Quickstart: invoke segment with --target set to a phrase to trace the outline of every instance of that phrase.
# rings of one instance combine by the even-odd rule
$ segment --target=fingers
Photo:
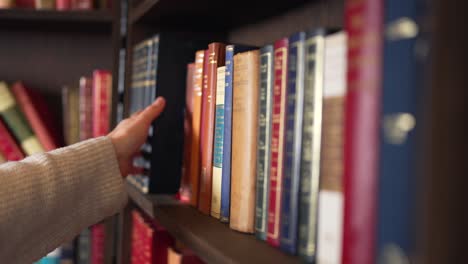
[[[158,97],[151,105],[144,109],[138,117],[140,119],[146,124],[149,124],[155,119],[159,116],[164,109],[165,105],[165,99],[162,97]]]

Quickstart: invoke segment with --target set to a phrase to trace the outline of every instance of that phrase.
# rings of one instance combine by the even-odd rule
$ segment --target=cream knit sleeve
[[[46,153],[34,155],[18,162],[11,162],[0,165],[0,263],[31,263],[42,257],[63,243],[72,239],[84,228],[118,212],[127,203],[127,196],[124,185],[124,181],[119,170],[114,148],[109,138],[101,137]]]

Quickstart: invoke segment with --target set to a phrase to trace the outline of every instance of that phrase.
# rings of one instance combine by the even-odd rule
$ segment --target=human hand
[[[121,121],[118,125],[108,136],[111,140],[115,149],[118,161],[120,171],[122,176],[126,177],[131,171],[135,169],[133,165],[133,158],[139,151],[141,146],[143,145],[147,138],[149,128],[153,120],[159,116],[165,107],[165,99],[159,96],[152,104],[143,110],[135,113],[130,117]]]

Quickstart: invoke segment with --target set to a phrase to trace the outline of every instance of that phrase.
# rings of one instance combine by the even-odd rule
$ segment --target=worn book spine
[[[223,153],[223,145],[224,123],[224,116],[225,82],[225,66],[217,68],[217,79],[216,98],[215,121],[215,128],[213,156],[213,169],[212,173],[213,177],[212,184],[211,215],[212,216],[220,220],[221,204],[221,193],[222,175]]]
[[[57,132],[52,130],[57,129],[52,123],[51,125],[51,121],[46,119],[53,119],[49,110],[46,106],[47,104],[42,96],[38,93],[28,88],[21,82],[17,82],[13,85],[11,90],[16,99],[19,106],[26,118],[34,133],[45,150],[46,151],[55,150],[58,146],[57,141],[55,137],[57,137]]]
[[[301,173],[299,197],[299,212],[298,253],[305,261],[310,263],[315,260],[317,248],[317,234],[318,199],[320,176],[320,161],[321,143],[322,123],[323,81],[325,37],[328,32],[324,28],[307,32],[305,47],[304,105],[303,122],[301,166]]]
[[[85,140],[93,137],[93,96],[92,98],[93,86],[92,79],[85,77],[81,77],[79,82],[80,82],[79,90],[80,95],[79,100],[80,129],[79,133],[80,135],[80,140]]]
[[[64,86],[62,89],[62,98],[63,120],[63,126],[65,142],[66,145],[70,145],[75,143],[79,141],[79,106],[79,91],[78,87],[72,86]]]
[[[225,45],[221,43],[211,43],[208,47],[208,57],[207,55],[208,64],[206,78],[206,86],[203,91],[205,100],[203,111],[203,140],[201,160],[201,168],[199,200],[198,208],[203,213],[209,215],[211,210],[212,182],[213,151],[214,135],[216,89],[217,81],[217,68],[225,65]]]
[[[287,81],[285,135],[284,150],[284,168],[283,172],[281,209],[280,232],[280,248],[284,251],[290,254],[296,254],[297,250],[298,201],[302,139],[303,106],[304,98],[304,52],[305,32],[300,32],[291,36],[289,40]]]
[[[192,127],[193,105],[193,76],[196,64],[192,63],[187,64],[186,87],[184,117],[184,144],[182,170],[182,174],[180,187],[179,192],[179,197],[181,201],[186,202],[190,201],[191,189],[191,183],[190,179],[191,175],[190,167],[191,163],[192,133],[191,131]]]
[[[279,238],[281,203],[283,168],[285,118],[286,112],[286,101],[288,45],[288,38],[283,38],[274,43],[274,77],[273,98],[272,121],[272,128],[270,168],[270,181],[268,215],[267,242],[274,247],[279,247]]]
[[[241,232],[254,233],[255,209],[256,159],[258,112],[259,76],[259,50],[242,52],[234,56],[233,95],[232,144],[231,188],[230,228]]]
[[[112,103],[112,77],[110,72],[105,70],[94,70],[93,73],[93,136],[96,137],[103,136],[107,135],[110,131],[110,118]]]
[[[272,101],[273,95],[273,45],[268,45],[260,49],[260,75],[259,100],[257,152],[256,177],[256,208],[255,231],[256,237],[261,240],[266,240],[268,217],[269,190],[270,156],[271,132]]]
[[[22,159],[25,157],[24,155],[15,141],[9,130],[7,128],[1,119],[0,120],[0,154],[8,161],[17,161]]]
[[[3,119],[26,155],[30,155],[41,152],[45,151],[44,147],[41,144],[20,109],[15,98],[9,89],[5,82],[0,82],[0,114]]]
[[[195,67],[193,77],[193,114],[192,118],[191,141],[192,143],[191,148],[190,171],[190,187],[189,191],[190,195],[190,203],[193,207],[198,205],[198,196],[200,176],[200,148],[201,144],[200,142],[202,106],[202,98],[203,92],[202,88],[203,82],[203,76],[204,50],[196,51],[195,60]]]
[[[317,263],[341,263],[342,249],[343,216],[344,206],[343,183],[344,165],[343,160],[344,124],[346,85],[346,34],[342,31],[327,36],[325,40],[325,57],[323,99],[322,138],[321,155],[320,159],[321,165],[321,174],[319,194],[318,229],[317,236]]]
[[[375,234],[379,152],[379,130],[381,107],[382,66],[383,18],[383,9],[384,1],[378,0],[356,1],[345,1],[345,28],[348,35],[349,35],[347,81],[349,88],[346,101],[345,148],[345,168],[344,185],[345,203],[343,245],[343,262],[353,264],[364,264],[375,263]],[[367,199],[360,199],[363,195]]]
[[[424,84],[427,80],[425,75],[426,67],[433,63],[427,63],[427,53],[418,51],[427,44],[424,19],[427,11],[425,6],[417,0],[386,1],[384,6],[385,32],[389,32],[384,37],[381,115],[379,122],[380,126],[380,150],[377,216],[377,244],[375,262],[384,263],[392,263],[393,252],[399,252],[401,259],[412,260],[417,256],[417,232],[420,221],[426,217],[419,214],[421,193],[425,191],[427,175],[421,172],[420,164],[425,154],[421,142],[425,135],[429,134],[425,128],[425,118],[422,110],[425,106],[432,109],[427,100],[430,89]],[[429,169],[424,163],[423,167]]]

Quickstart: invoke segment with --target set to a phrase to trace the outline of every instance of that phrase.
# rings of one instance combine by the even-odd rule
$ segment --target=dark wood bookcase
[[[336,27],[343,27],[343,0],[289,1],[251,1],[247,2],[241,1],[228,2],[207,0],[197,1],[144,0],[130,3],[128,11],[127,30],[120,48],[125,47],[127,55],[125,77],[125,90],[128,96],[131,75],[132,49],[135,44],[148,37],[164,31],[181,32],[218,41],[262,46],[273,42],[278,39],[299,31],[321,26]],[[117,263],[130,263],[130,237],[131,221],[129,213],[132,208],[138,208],[167,229],[174,237],[192,250],[203,260],[208,263],[300,263],[299,257],[288,255],[262,241],[256,239],[253,235],[243,234],[230,229],[228,225],[224,224],[213,218],[202,214],[193,207],[179,203],[168,195],[144,195],[128,183],[130,201],[129,205],[120,215],[117,248]]]

